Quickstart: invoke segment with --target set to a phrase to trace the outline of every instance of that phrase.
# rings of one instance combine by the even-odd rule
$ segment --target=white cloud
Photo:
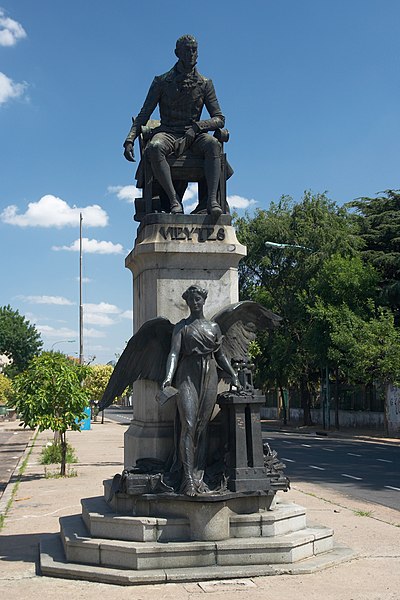
[[[39,304],[62,305],[74,305],[75,303],[63,297],[59,296],[53,296],[41,295],[43,296],[29,295],[25,296],[21,294],[18,298],[27,302],[35,304]]]
[[[114,325],[124,319],[132,319],[132,311],[128,310],[124,311],[117,306],[106,302],[101,302],[99,303],[88,303],[84,304],[84,313],[83,318],[84,324],[97,325],[102,327],[107,326]]]
[[[132,310],[125,310],[127,311],[123,311],[120,315],[121,318],[131,320],[133,319],[133,314]]]
[[[84,313],[84,322],[93,325],[106,326],[113,325],[117,322],[116,321],[107,315],[102,314],[90,313]]]
[[[256,201],[253,199],[248,199],[244,197],[242,197],[238,195],[231,195],[227,197],[227,199],[228,203],[231,208],[244,209],[245,209],[252,205],[256,204]]]
[[[82,277],[82,283],[91,283],[93,280],[91,278],[87,277]],[[75,278],[77,280],[75,281],[80,281],[80,277],[79,276]]]
[[[18,40],[25,38],[27,35],[24,29],[21,24],[14,20],[6,16],[4,10],[0,7],[0,46],[12,46],[16,44]]]
[[[116,306],[105,302],[102,302],[98,303],[86,303],[84,306],[87,311],[100,313],[105,314],[118,314],[122,311]]]
[[[111,317],[109,316],[110,314],[115,315],[121,311],[116,306],[106,303],[102,302],[98,304],[91,304],[89,303],[84,305],[84,322],[92,325],[107,326],[115,324],[116,321]]]
[[[77,332],[72,329],[66,327],[56,328],[46,325],[36,324],[37,330],[42,334],[44,338],[56,339],[62,341],[73,339],[78,343],[78,336]],[[92,328],[84,328],[83,332],[84,338],[101,338],[105,337],[105,333]]]
[[[142,190],[135,187],[135,185],[127,185],[125,186],[108,186],[107,191],[110,193],[117,195],[118,199],[123,200],[130,202],[133,202],[135,198],[142,198]]]
[[[101,302],[97,304],[92,303],[88,303],[84,305],[84,323],[87,323],[93,325],[105,326],[114,325],[117,321],[109,315],[121,316],[121,309],[114,305],[105,302]]]
[[[84,328],[83,332],[84,334],[84,339],[85,337],[90,338],[101,338],[106,337],[106,334],[105,333],[92,328]]]
[[[82,240],[82,248],[84,253],[93,254],[119,254],[123,253],[123,246],[120,244],[115,244],[109,241],[100,241],[93,239],[89,239],[84,237]],[[59,251],[63,250],[68,251],[72,251],[79,252],[80,246],[80,240],[76,239],[70,246],[53,246],[51,250]]]
[[[46,325],[36,324],[37,329],[44,337],[49,338],[56,338],[62,340],[73,339],[77,339],[77,332],[71,329],[66,327],[56,328]]]
[[[5,223],[22,227],[53,227],[60,228],[69,226],[78,227],[79,225],[80,213],[82,213],[84,227],[105,227],[108,223],[108,215],[99,205],[93,205],[82,208],[69,206],[65,201],[48,193],[36,202],[29,203],[25,214],[18,214],[18,209],[15,205],[11,205],[5,208],[0,215],[0,219]]]
[[[186,213],[190,213],[197,206],[198,202],[198,188],[197,183],[189,183],[187,188],[183,197],[183,203]]]
[[[19,83],[15,82],[4,73],[0,72],[0,105],[5,104],[7,101],[21,97],[24,93],[27,87],[27,82]]]

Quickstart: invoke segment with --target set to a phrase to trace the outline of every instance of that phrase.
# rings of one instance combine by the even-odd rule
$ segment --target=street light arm
[[[291,248],[307,250],[308,251],[312,252],[315,251],[311,248],[300,245],[291,244],[277,243],[270,241],[265,241],[263,245],[274,248]]]
[[[53,350],[54,346],[61,343],[74,343],[77,341],[75,340],[61,340],[54,342],[51,346],[51,350]]]

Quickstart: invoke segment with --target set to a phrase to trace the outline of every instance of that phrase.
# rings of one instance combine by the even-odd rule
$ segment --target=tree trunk
[[[303,425],[312,425],[311,411],[310,404],[311,397],[309,388],[308,388],[306,375],[302,375],[300,381],[301,406],[303,410]]]
[[[61,477],[65,477],[66,475],[66,458],[67,448],[66,433],[65,431],[61,433],[61,462],[60,473]]]

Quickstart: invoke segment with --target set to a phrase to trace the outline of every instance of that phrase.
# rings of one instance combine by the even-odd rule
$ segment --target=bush
[[[57,444],[49,441],[43,449],[42,448],[40,463],[45,465],[50,464],[61,464],[62,455],[61,444]],[[74,463],[78,462],[75,452],[75,449],[69,444],[67,444],[66,463]]]

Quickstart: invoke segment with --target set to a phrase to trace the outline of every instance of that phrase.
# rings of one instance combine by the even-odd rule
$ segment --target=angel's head
[[[207,290],[197,285],[192,285],[183,293],[182,298],[184,299],[191,310],[193,309],[197,310],[203,306],[208,294]]]

